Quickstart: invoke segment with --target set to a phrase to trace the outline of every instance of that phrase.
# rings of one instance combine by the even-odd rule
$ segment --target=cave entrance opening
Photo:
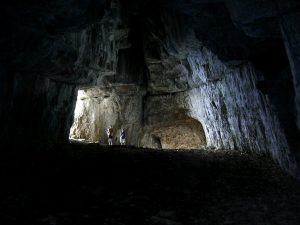
[[[92,87],[82,88],[78,90],[77,99],[74,114],[74,119],[70,130],[69,137],[70,141],[93,143],[108,144],[108,140],[106,131],[108,127],[113,126],[113,145],[120,145],[120,134],[122,127],[126,133],[126,143],[130,145],[136,145],[136,140],[138,137],[139,132],[135,132],[141,128],[142,95],[140,90],[137,85],[131,84],[119,84],[114,86],[104,87]]]
[[[98,88],[88,88],[84,89],[79,89],[78,91],[76,104],[74,114],[74,118],[73,123],[70,130],[69,136],[69,140],[72,141],[92,143],[106,143],[107,139],[106,135],[106,131],[107,127],[115,124],[118,117],[117,107],[115,98],[112,94],[110,90]]]
[[[143,97],[143,91],[135,85],[126,84],[112,87],[94,87],[82,88],[78,90],[73,123],[70,130],[69,139],[72,142],[76,142],[108,144],[108,140],[106,131],[108,127],[113,126],[113,145],[120,145],[119,135],[122,128],[126,131],[126,144],[149,148],[164,149],[201,149],[207,145],[205,133],[202,124],[196,119],[190,117],[186,111],[176,107],[171,109],[162,107],[160,103],[154,105],[149,108],[146,104]]]

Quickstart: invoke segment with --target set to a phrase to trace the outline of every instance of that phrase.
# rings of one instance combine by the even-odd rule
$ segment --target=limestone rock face
[[[287,1],[279,0],[274,1],[266,0],[261,1],[251,0],[242,1],[234,0],[226,0],[226,5],[230,12],[231,17],[236,26],[250,36],[257,37],[268,36],[273,38],[276,37],[282,37],[290,63],[294,82],[295,99],[296,117],[298,129],[299,130],[300,113],[299,92],[300,94],[299,87],[299,66],[300,64],[297,56],[299,53],[299,35],[300,31],[299,24],[299,14],[300,2],[296,0],[291,0]]]
[[[297,1],[254,1],[220,0],[184,1],[98,1],[72,1],[45,3],[47,7],[33,0],[28,3],[26,12],[16,2],[4,8],[4,15],[13,17],[4,27],[9,27],[10,35],[0,39],[0,45],[4,53],[0,55],[1,106],[2,138],[10,143],[12,136],[32,142],[45,143],[69,142],[69,138],[106,144],[105,129],[111,125],[114,129],[114,143],[118,144],[119,130],[124,127],[127,135],[127,144],[153,148],[193,148],[200,149],[205,147],[233,149],[270,154],[285,170],[295,175],[297,170],[283,127],[287,117],[290,124],[294,122],[293,115],[278,119],[271,97],[269,85],[274,83],[274,77],[286,70],[290,63],[293,76],[294,91],[278,104],[282,111],[286,105],[285,101],[295,97],[299,120],[299,92],[298,88],[299,66],[298,54],[299,46]],[[289,60],[273,60],[278,56],[284,58],[287,49]],[[273,99],[282,95],[276,90]],[[269,57],[274,52],[274,58]]]
[[[300,128],[300,92],[299,88],[300,76],[300,60],[299,56],[300,50],[300,44],[298,40],[299,40],[300,36],[300,26],[298,22],[300,18],[300,13],[298,12],[299,13],[295,13],[287,15],[282,17],[281,22],[281,29],[285,46],[287,50],[287,52],[291,66],[293,77],[294,83],[293,81],[295,92],[295,101],[296,109],[298,113],[297,120],[297,125],[299,130]]]
[[[161,18],[164,22],[164,29],[169,31],[160,37],[156,30],[151,30],[151,26],[146,27],[151,35],[145,38],[144,43],[146,47],[144,53],[148,74],[146,85],[137,83],[130,85],[118,86],[117,78],[110,81],[110,87],[105,88],[106,84],[99,74],[97,81],[99,87],[79,91],[76,108],[81,108],[80,114],[75,110],[74,124],[71,129],[70,138],[84,139],[89,141],[106,143],[105,129],[111,124],[118,135],[121,126],[127,131],[127,143],[143,147],[158,148],[199,148],[207,146],[217,148],[236,149],[270,154],[285,170],[295,173],[296,169],[295,161],[290,155],[290,151],[285,137],[280,126],[278,119],[272,111],[270,101],[255,87],[261,78],[251,63],[244,61],[237,61],[229,63],[224,63],[197,39],[192,29],[182,26],[168,14],[164,13]],[[152,49],[147,47],[148,45],[156,46],[155,55]],[[119,76],[112,67],[112,72]],[[114,142],[119,143],[116,136]]]
[[[178,60],[179,64],[182,69],[177,73],[184,77],[179,80],[173,79],[176,87],[176,81],[180,84],[183,80],[186,85],[186,91],[177,90],[177,94],[173,94],[169,97],[160,98],[156,97],[149,99],[149,107],[146,111],[147,124],[153,124],[170,120],[176,121],[175,117],[181,114],[194,118],[202,124],[205,134],[207,145],[212,147],[232,149],[242,149],[248,151],[254,151],[264,153],[270,153],[282,166],[288,170],[295,170],[296,167],[293,160],[286,155],[290,155],[288,145],[277,118],[272,112],[272,107],[269,101],[262,93],[257,90],[256,85],[260,79],[252,64],[245,62],[237,62],[233,64],[223,64],[213,53],[197,42],[197,39],[190,33],[186,38],[182,37],[184,45],[175,42],[169,39],[167,44],[172,45],[172,52],[168,53]],[[161,76],[163,82],[173,85],[169,80],[168,76]],[[167,64],[163,61],[169,62],[169,56],[164,59],[162,55],[161,65]],[[159,104],[160,108],[157,110],[154,106]],[[174,67],[170,67],[170,71],[174,71]],[[174,49],[179,54],[174,54]],[[155,115],[163,115],[163,118]],[[163,91],[167,92],[168,88]]]
[[[135,86],[131,85],[123,85],[118,87],[102,89],[96,87],[87,89],[79,90],[78,93],[74,116],[74,122],[70,131],[70,139],[79,139],[91,142],[98,142],[101,144],[107,144],[107,140],[106,129],[111,126],[113,127],[113,144],[119,144],[119,135],[122,128],[126,131],[127,141],[128,144],[137,145],[137,138],[140,131],[142,120],[142,96],[139,89]]]
[[[188,113],[189,109],[186,104],[185,94],[177,93],[176,94],[152,96],[148,96],[145,100],[144,120],[143,135],[140,141],[140,145],[144,147],[152,147],[154,148],[159,146],[166,149],[189,148],[200,148],[206,146],[206,139],[202,124],[197,120],[193,119]]]

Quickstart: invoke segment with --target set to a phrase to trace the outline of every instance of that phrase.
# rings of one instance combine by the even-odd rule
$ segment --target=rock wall
[[[295,93],[295,103],[297,115],[297,124],[299,131],[300,129],[300,84],[299,86],[300,80],[300,56],[299,58],[300,50],[300,46],[299,42],[300,34],[300,26],[298,22],[300,19],[300,13],[291,13],[291,14],[283,16],[280,22],[284,42],[289,59],[293,76],[293,81]]]
[[[148,71],[146,86],[144,89],[144,83],[136,82],[131,86],[140,90],[128,95],[132,90],[125,85],[122,93],[118,93],[118,77],[126,76],[131,73],[118,64],[110,68],[116,79],[104,82],[105,73],[99,73],[97,77],[98,88],[88,89],[84,97],[76,102],[82,106],[81,115],[75,115],[75,121],[71,130],[71,137],[84,139],[95,142],[99,140],[106,140],[104,131],[110,124],[117,130],[124,126],[128,133],[128,143],[144,147],[169,148],[200,148],[204,146],[216,148],[234,149],[269,154],[286,170],[293,174],[297,172],[296,162],[290,152],[288,144],[277,117],[272,110],[272,106],[265,95],[257,89],[257,82],[264,78],[256,71],[252,64],[246,61],[233,61],[223,62],[197,39],[193,30],[183,25],[180,20],[175,20],[171,13],[162,12],[158,21],[164,21],[156,26],[156,22],[150,18],[145,25],[143,32],[147,34],[143,39],[143,49],[145,61]],[[120,53],[106,58],[115,62],[121,60]],[[100,93],[104,91],[108,97],[104,101]],[[108,106],[105,106],[105,101],[109,102]],[[153,29],[160,26],[159,30]]]
[[[90,142],[96,142],[102,144],[107,144],[107,139],[106,130],[109,126],[113,126],[114,133],[113,144],[119,144],[119,135],[121,128],[125,129],[127,138],[127,143],[133,145],[137,145],[137,139],[141,129],[142,119],[142,96],[138,87],[131,85],[123,85],[118,87],[102,89],[97,87],[80,90],[78,92],[77,100],[74,117],[74,121],[70,131],[70,140],[80,140]]]
[[[206,147],[206,139],[202,124],[197,119],[193,119],[188,113],[188,109],[186,105],[185,93],[172,93],[174,94],[149,95],[144,98],[145,107],[144,110],[144,125],[142,135],[141,134],[139,144],[143,147],[148,147],[170,149],[198,149]]]
[[[274,113],[273,108],[266,96],[256,88],[259,80],[263,78],[248,61],[237,61],[224,63],[214,54],[200,43],[191,31],[180,32],[180,28],[167,23],[168,29],[176,29],[178,33],[185,35],[179,38],[180,42],[172,36],[167,36],[165,40],[160,40],[162,44],[161,48],[165,47],[164,54],[159,55],[161,60],[149,61],[150,80],[159,81],[155,90],[150,84],[149,93],[173,93],[168,102],[169,111],[176,112],[170,103],[174,103],[176,109],[181,111],[185,115],[193,118],[201,123],[205,132],[206,141],[208,146],[213,147],[231,149],[236,149],[270,154],[284,169],[294,174],[298,170],[294,159],[291,155],[286,138],[282,130],[278,119]],[[150,105],[147,119],[151,118],[151,111],[155,111]],[[154,103],[161,106],[165,105],[165,100]],[[172,34],[172,30],[165,33]],[[160,120],[165,122],[165,117]],[[167,114],[167,117],[173,117]],[[152,121],[147,124],[154,123]]]
[[[226,75],[218,81],[206,84],[189,92],[191,115],[201,121],[204,127],[208,143],[208,145],[220,148],[233,149],[237,149],[262,153],[268,153],[285,169],[294,173],[296,170],[296,165],[294,159],[291,155],[286,139],[281,129],[278,119],[272,111],[272,107],[267,99],[257,90],[255,86],[257,78],[252,66],[248,64],[240,65],[235,68],[229,68],[225,73]]]
[[[226,5],[230,12],[231,17],[235,25],[245,32],[248,36],[259,37],[282,38],[284,43],[289,60],[292,73],[295,97],[295,106],[296,122],[299,130],[300,117],[299,88],[299,70],[300,64],[298,55],[299,55],[299,20],[300,2],[295,0],[284,1],[278,0],[273,1],[267,0],[261,1],[245,0],[247,1],[230,0],[226,0]]]
[[[38,96],[36,100],[37,104],[43,104],[36,107],[39,109],[41,109],[38,122],[40,129],[35,131],[39,133],[41,139],[48,144],[58,142],[64,143],[68,137],[69,133],[69,129],[72,123],[73,119],[74,106],[76,101],[75,91],[77,86],[64,83],[42,78],[43,79],[37,79],[35,83],[34,95]]]
[[[0,116],[4,125],[1,131],[1,137],[11,143],[12,137],[34,143],[39,142],[54,143],[68,141],[69,133],[72,124],[71,137],[83,138],[92,141],[104,140],[104,130],[109,124],[115,126],[116,132],[122,125],[126,127],[129,144],[147,147],[170,148],[188,148],[206,146],[269,153],[283,168],[292,174],[296,173],[295,163],[273,107],[265,94],[258,90],[258,83],[266,78],[247,60],[257,57],[263,51],[269,54],[268,46],[276,47],[283,35],[293,74],[296,100],[298,107],[298,50],[297,1],[242,1],[232,0],[220,1],[166,1],[162,4],[158,1],[91,1],[87,2],[70,0],[63,3],[55,2],[44,5],[33,0],[28,5],[28,11],[23,11],[19,5],[5,7],[5,16],[12,15],[12,19],[4,27],[8,29],[9,36],[0,39],[0,45],[4,53],[0,57],[0,79],[5,83],[0,90],[1,100]],[[87,91],[77,101],[77,107],[81,107],[82,111],[74,116],[78,89]],[[267,44],[272,39],[277,39],[269,45],[261,50],[261,46]],[[272,59],[268,65],[272,67]]]

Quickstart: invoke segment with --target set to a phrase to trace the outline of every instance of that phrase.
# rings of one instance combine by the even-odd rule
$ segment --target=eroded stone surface
[[[292,16],[297,10],[300,4],[296,1],[234,1],[166,1],[162,4],[156,1],[134,1],[124,5],[122,1],[96,1],[86,2],[69,0],[63,3],[56,1],[49,3],[44,1],[37,3],[33,0],[28,3],[12,2],[3,9],[6,22],[2,28],[7,30],[7,36],[0,39],[1,50],[1,80],[7,88],[1,89],[1,120],[3,124],[2,135],[3,141],[11,142],[12,137],[34,143],[67,142],[76,103],[77,90],[92,90],[83,102],[83,106],[86,117],[82,116],[75,118],[75,127],[70,134],[92,141],[104,139],[103,129],[110,123],[118,129],[125,124],[127,130],[129,144],[157,147],[169,146],[169,138],[183,136],[198,126],[203,128],[205,136],[200,132],[192,139],[205,139],[205,144],[212,147],[225,148],[268,153],[290,173],[295,174],[295,164],[274,109],[267,97],[268,88],[259,88],[257,83],[272,80],[272,75],[260,74],[255,68],[258,63],[250,64],[247,59],[253,59],[262,53],[266,58],[257,59],[269,62],[266,71],[272,67],[272,58],[268,60],[271,52],[268,47],[277,48],[282,34],[285,39],[291,38],[292,42],[285,42],[290,58],[294,80],[295,94],[298,101],[297,79],[297,48],[298,32],[293,33],[296,21]],[[109,93],[109,105],[105,106],[101,92]],[[276,73],[281,73],[287,68],[282,64]],[[186,130],[184,134],[176,131],[176,126]],[[197,120],[191,127],[187,121]],[[280,30],[278,20],[285,30]],[[21,5],[27,6],[25,11]]]
[[[125,129],[127,138],[127,143],[134,145],[138,144],[136,140],[140,131],[142,120],[142,116],[141,112],[142,106],[142,98],[138,89],[135,85],[127,86],[129,85],[119,86],[119,87],[103,89],[95,88],[80,90],[78,92],[77,100],[74,117],[74,122],[70,131],[70,139],[81,139],[92,142],[98,142],[101,144],[107,144],[107,139],[106,130],[109,126],[113,126],[114,134],[113,144],[119,144],[119,135],[121,128]]]
[[[300,129],[300,75],[300,56],[299,58],[300,50],[300,45],[298,39],[299,41],[300,35],[300,25],[295,21],[299,21],[300,17],[300,13],[294,13],[292,14],[286,15],[282,17],[281,22],[281,29],[283,37],[284,42],[289,59],[293,76],[294,85],[295,93],[295,102],[297,114],[297,124],[299,131]]]
[[[260,77],[251,63],[241,61],[229,64],[225,64],[196,38],[192,30],[180,25],[166,13],[161,16],[165,21],[165,29],[170,30],[160,40],[154,30],[150,30],[151,36],[146,38],[146,43],[150,42],[157,47],[156,58],[150,57],[152,51],[147,48],[145,52],[146,63],[149,73],[146,89],[136,83],[132,87],[139,87],[140,92],[131,93],[123,86],[124,91],[116,94],[113,87],[110,91],[112,97],[103,100],[100,94],[93,91],[83,103],[83,114],[76,118],[71,133],[72,138],[81,138],[93,141],[106,140],[104,131],[107,126],[112,125],[118,135],[120,127],[124,127],[128,132],[128,144],[146,147],[159,148],[199,148],[206,145],[210,147],[234,149],[264,153],[268,153],[286,170],[295,174],[297,169],[294,159],[291,155],[288,145],[277,118],[272,112],[271,106],[268,100],[262,93],[258,91],[256,85]],[[110,85],[118,87],[116,81],[110,80]],[[98,90],[105,90],[103,80]],[[124,95],[128,97],[128,102],[124,99]],[[117,144],[117,136],[114,140]]]

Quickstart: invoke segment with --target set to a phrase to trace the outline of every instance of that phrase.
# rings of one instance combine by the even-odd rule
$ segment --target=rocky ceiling
[[[147,147],[168,146],[170,136],[175,140],[185,135],[171,128],[183,126],[182,130],[197,134],[193,139],[199,139],[196,145],[268,153],[286,170],[295,175],[296,167],[292,153],[300,126],[300,93],[299,89],[300,69],[300,25],[299,0],[223,0],[165,0],[161,1],[123,0],[38,0],[11,0],[1,7],[0,66],[0,110],[2,143],[11,143],[13,139],[22,140],[22,144],[67,142],[72,124],[86,124],[80,126],[89,139],[98,140],[103,137],[103,131],[109,122],[118,127],[125,126],[128,132],[131,144]],[[99,110],[96,116],[88,110],[82,118],[74,117],[78,90],[90,93],[83,108]],[[111,101],[103,115],[102,92],[110,96]],[[114,116],[107,116],[107,111],[111,111]],[[71,133],[82,133],[71,128]],[[183,139],[177,145],[182,146],[181,142],[191,142]]]

